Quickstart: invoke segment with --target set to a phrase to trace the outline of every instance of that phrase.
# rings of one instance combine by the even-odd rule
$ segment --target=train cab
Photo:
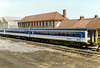
[[[96,46],[98,42],[96,41],[98,41],[97,38],[97,29],[88,29],[87,32],[87,39],[88,43],[87,44],[94,46]]]

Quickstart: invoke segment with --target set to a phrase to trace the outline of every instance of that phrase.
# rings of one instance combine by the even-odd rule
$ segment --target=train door
[[[96,37],[96,30],[90,30],[90,42],[93,46],[95,44],[97,40]]]

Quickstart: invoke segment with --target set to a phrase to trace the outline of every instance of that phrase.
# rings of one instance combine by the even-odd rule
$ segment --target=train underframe
[[[92,46],[90,45],[89,45],[86,43],[81,42],[69,41],[55,40],[51,39],[37,38],[30,37],[20,36],[12,35],[8,35],[0,34],[2,36],[4,36],[13,38],[17,38],[27,40],[38,42],[47,43],[51,44],[60,45],[72,47],[83,47],[87,48],[88,46]]]

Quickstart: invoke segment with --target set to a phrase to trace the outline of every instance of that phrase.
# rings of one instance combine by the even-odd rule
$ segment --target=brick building
[[[84,16],[80,16],[80,17],[81,18],[77,19],[63,20],[62,22],[58,28],[62,28],[71,27],[87,27],[100,28],[100,19],[97,14],[96,16],[95,14],[94,18],[85,18]]]
[[[68,20],[70,19],[66,18],[66,10],[64,9],[63,11],[63,15],[59,14],[61,13],[55,12],[47,13],[35,15],[27,16],[22,19],[18,22],[18,27],[21,28],[55,28],[59,27],[60,23],[61,25],[62,20]]]
[[[62,23],[61,22],[58,28],[62,28],[71,27],[92,27],[98,29],[98,35],[100,39],[100,17],[97,16],[99,15],[95,15],[94,18],[84,18],[84,16],[80,16],[80,18],[78,19],[73,19],[67,20],[63,20]]]

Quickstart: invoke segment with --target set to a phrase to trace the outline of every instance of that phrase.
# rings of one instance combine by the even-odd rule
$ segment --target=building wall
[[[7,20],[7,19],[3,17],[2,20],[3,20],[2,25],[1,29],[2,28],[18,28],[18,23],[16,23],[20,20]]]
[[[5,18],[1,18],[3,19],[3,28],[8,28],[8,23],[6,19]]]
[[[3,23],[0,19],[0,28],[3,28]]]
[[[56,21],[36,21],[34,22],[19,22],[18,24],[18,28],[55,28],[56,23],[55,25]]]
[[[8,23],[8,28],[18,28],[18,24],[17,21],[13,20],[9,20]]]

